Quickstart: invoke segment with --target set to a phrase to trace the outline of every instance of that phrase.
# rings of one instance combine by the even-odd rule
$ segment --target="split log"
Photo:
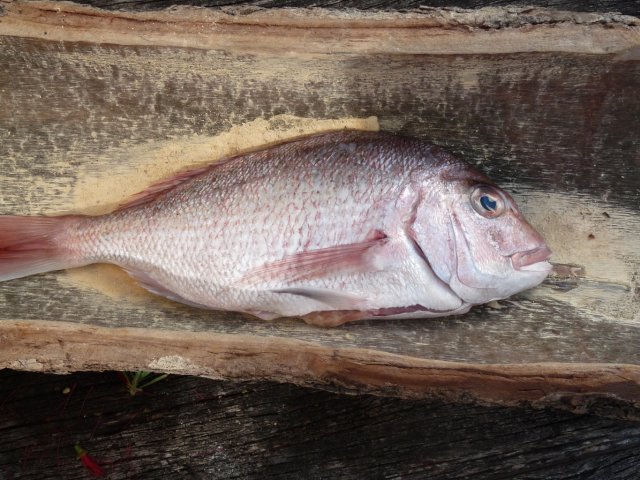
[[[178,8],[151,12],[106,11],[64,2],[2,1],[0,19],[0,203],[3,214],[102,213],[152,181],[189,166],[301,133],[342,127],[375,128],[373,120],[352,120],[376,116],[382,129],[426,138],[469,160],[513,193],[529,219],[547,238],[558,263],[572,265],[537,289],[452,319],[359,322],[332,330],[320,330],[293,319],[266,323],[234,313],[200,311],[153,297],[138,289],[114,269],[103,266],[41,275],[0,284],[0,367],[60,372],[109,369],[166,371],[233,379],[267,379],[353,391],[414,397],[439,396],[443,398],[509,404],[559,405],[576,410],[588,409],[596,397],[624,403],[624,415],[637,416],[640,396],[640,243],[640,176],[636,173],[640,162],[640,19],[613,13],[579,13],[540,9],[435,10],[403,12]]]

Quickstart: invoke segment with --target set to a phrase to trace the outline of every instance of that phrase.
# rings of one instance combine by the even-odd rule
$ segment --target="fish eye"
[[[477,185],[472,190],[470,196],[471,205],[477,213],[486,218],[495,218],[503,214],[505,210],[505,202],[503,197],[499,190],[494,187],[487,185]]]
[[[493,212],[496,211],[497,207],[497,200],[495,200],[492,196],[488,195],[484,195],[480,197],[480,202],[482,206],[485,210]]]

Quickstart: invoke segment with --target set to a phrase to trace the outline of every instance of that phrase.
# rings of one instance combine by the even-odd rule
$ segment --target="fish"
[[[425,318],[464,314],[477,305],[505,298],[540,284],[549,272],[551,251],[542,236],[527,222],[513,198],[479,170],[440,147],[420,139],[388,133],[343,130],[299,138],[179,173],[132,197],[113,212],[104,215],[0,216],[0,281],[97,263],[109,263],[119,266],[151,293],[198,308],[244,312],[268,321],[282,317],[300,317],[312,325],[331,327],[362,319]]]

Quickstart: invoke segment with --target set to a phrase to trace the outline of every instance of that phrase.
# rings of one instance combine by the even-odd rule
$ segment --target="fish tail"
[[[85,263],[76,258],[64,242],[64,234],[80,217],[74,216],[44,217],[40,216],[0,216],[0,281],[8,280],[45,272],[79,266]]]

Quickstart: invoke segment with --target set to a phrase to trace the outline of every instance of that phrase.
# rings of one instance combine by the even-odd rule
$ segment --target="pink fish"
[[[539,284],[548,275],[550,251],[542,237],[523,217],[511,196],[474,168],[437,147],[419,140],[378,133],[348,131],[312,136],[232,158],[210,166],[180,174],[141,193],[113,213],[101,216],[0,217],[0,281],[44,272],[98,263],[118,264],[149,291],[179,302],[202,308],[247,312],[263,319],[297,315],[316,325],[331,326],[366,318],[434,317],[466,313],[472,306],[503,298]]]

